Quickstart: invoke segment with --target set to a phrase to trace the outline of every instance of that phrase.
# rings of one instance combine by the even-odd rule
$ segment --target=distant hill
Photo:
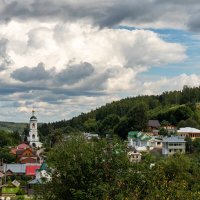
[[[17,132],[22,133],[24,129],[27,125],[27,123],[21,123],[7,122],[0,121],[0,130],[11,131],[9,132],[19,131]]]

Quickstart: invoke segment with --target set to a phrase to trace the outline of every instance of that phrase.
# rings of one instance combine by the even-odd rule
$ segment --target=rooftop
[[[195,128],[189,127],[183,127],[185,128],[181,128],[176,132],[181,133],[200,133],[200,130]]]
[[[19,174],[24,173],[25,173],[26,165],[24,164],[4,164],[3,167],[4,172],[8,171],[9,170],[13,172],[14,173],[21,173]]]
[[[163,142],[173,143],[177,142],[178,143],[185,143],[184,137],[176,136],[173,136],[169,137],[165,137],[163,138]]]
[[[148,122],[148,126],[151,127],[159,128],[160,126],[160,124],[158,120],[149,120]]]
[[[137,131],[130,131],[128,134],[128,138],[137,139],[143,141],[147,141],[151,139],[152,137],[141,132]]]
[[[38,165],[34,165],[30,166],[26,166],[26,175],[31,176],[35,176],[36,174],[36,170],[40,169],[40,166]]]

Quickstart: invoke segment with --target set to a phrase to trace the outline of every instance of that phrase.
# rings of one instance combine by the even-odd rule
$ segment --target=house
[[[11,148],[10,153],[14,155],[18,154],[17,153],[17,151],[21,150],[30,149],[31,148],[28,144],[24,143],[22,143],[17,146],[13,148]]]
[[[98,134],[88,133],[83,133],[84,137],[88,140],[90,140],[94,138],[99,139],[99,135]]]
[[[158,136],[152,136],[152,137],[149,141],[149,146],[153,148],[160,149],[162,149],[162,138]]]
[[[152,135],[158,135],[159,129],[161,125],[160,124],[158,120],[149,120],[148,123],[148,131],[152,133],[154,134]]]
[[[23,143],[19,145],[18,146],[11,149],[10,153],[16,156],[16,159],[17,163],[25,164],[28,163],[39,163],[40,161],[39,157],[36,155],[36,151],[32,151],[34,150],[28,145],[29,144]]]
[[[40,169],[40,165],[27,165],[26,168],[26,176],[36,176],[36,170]]]
[[[161,127],[166,130],[170,133],[173,133],[177,131],[177,130],[176,126],[168,124],[169,125],[165,125]]]
[[[9,176],[15,175],[22,176],[20,175],[25,175],[26,169],[26,164],[4,164],[3,167],[3,172],[7,174],[5,175],[11,175]]]
[[[16,154],[17,156],[17,162],[19,162],[23,164],[28,163],[38,163],[39,161],[39,157],[35,154],[37,153],[30,148],[26,148],[28,149],[21,150],[17,150]]]
[[[164,137],[162,143],[163,143],[162,150],[162,154],[168,156],[168,155],[172,155],[179,152],[180,153],[185,153],[185,143],[186,143],[184,139],[184,137],[176,136],[172,136],[170,137]]]
[[[137,150],[135,148],[131,147],[128,149],[128,153],[127,154],[130,161],[131,162],[140,162],[141,160],[142,155],[139,151],[138,153]]]
[[[41,184],[48,182],[52,180],[51,171],[47,166],[45,162],[43,162],[39,169],[36,170],[36,173],[35,178],[29,181],[28,182],[28,194],[34,194],[34,187],[35,189],[34,185]]]
[[[148,142],[152,137],[145,134],[139,131],[130,131],[128,134],[128,145],[129,147],[133,147],[138,151],[147,151],[149,147],[149,143]]]
[[[29,182],[30,185],[39,184],[44,182],[44,181],[48,182],[52,179],[50,171],[47,166],[45,162],[43,162],[39,169],[36,170],[36,172],[35,179],[34,179],[30,181]]]
[[[177,132],[178,135],[180,136],[187,137],[185,136],[192,138],[190,139],[200,138],[200,130],[195,128],[190,127],[186,127],[184,128],[180,128]]]

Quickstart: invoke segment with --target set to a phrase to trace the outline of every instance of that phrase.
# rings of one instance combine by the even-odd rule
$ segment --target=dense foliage
[[[11,163],[15,161],[16,160],[15,156],[14,156],[10,154],[10,150],[9,147],[14,146],[20,143],[21,142],[21,138],[18,132],[17,131],[13,132],[3,131],[5,130],[0,130],[0,160],[4,162]]]
[[[157,160],[149,154],[144,155],[141,163],[132,163],[128,161],[126,145],[119,140],[107,140],[87,141],[83,138],[78,136],[79,137],[71,137],[66,141],[56,146],[50,153],[48,160],[50,166],[54,169],[52,181],[46,184],[43,184],[39,186],[37,194],[37,199],[48,200],[66,200],[64,199],[77,200],[81,199],[88,200],[96,199],[101,200],[153,200],[177,199],[175,200],[189,199],[200,199],[200,195],[199,191],[200,187],[200,170],[199,166],[200,162],[199,156],[193,158],[186,155],[176,155],[168,158],[164,158]],[[156,163],[152,168],[151,163]]]
[[[71,119],[67,121],[65,120],[48,124],[44,124],[38,128],[44,143],[49,144],[54,144],[56,140],[53,135],[57,129],[64,134],[80,132],[92,132],[97,133],[102,136],[105,136],[107,134],[116,134],[122,138],[126,138],[128,131],[133,130],[145,130],[147,126],[147,121],[150,119],[158,119],[162,123],[167,123],[181,127],[191,126],[196,128],[200,128],[200,113],[199,109],[200,87],[191,88],[185,85],[182,91],[177,91],[165,92],[160,95],[153,95],[149,96],[147,95],[134,97],[130,97],[117,101],[107,104],[88,113],[83,113],[78,116]]]
[[[13,146],[17,144],[21,141],[21,138],[18,132],[11,132],[0,130],[0,147],[11,146]]]

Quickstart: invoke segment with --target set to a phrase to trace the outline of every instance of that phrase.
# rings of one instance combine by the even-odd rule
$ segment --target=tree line
[[[200,128],[199,126],[200,122],[199,100],[200,94],[200,87],[192,87],[184,86],[182,90],[178,91],[173,91],[165,92],[160,95],[146,95],[134,97],[128,97],[124,99],[107,104],[90,112],[86,113],[81,113],[80,115],[69,120],[64,120],[56,122],[45,124],[39,127],[39,131],[41,135],[41,137],[47,141],[52,140],[52,143],[57,140],[59,136],[57,137],[54,133],[58,132],[64,134],[80,132],[90,132],[97,133],[102,136],[105,136],[107,134],[115,134],[125,139],[129,130],[146,130],[147,126],[148,119],[158,119],[162,123],[166,123],[174,125],[180,127],[191,126],[196,128]]]

